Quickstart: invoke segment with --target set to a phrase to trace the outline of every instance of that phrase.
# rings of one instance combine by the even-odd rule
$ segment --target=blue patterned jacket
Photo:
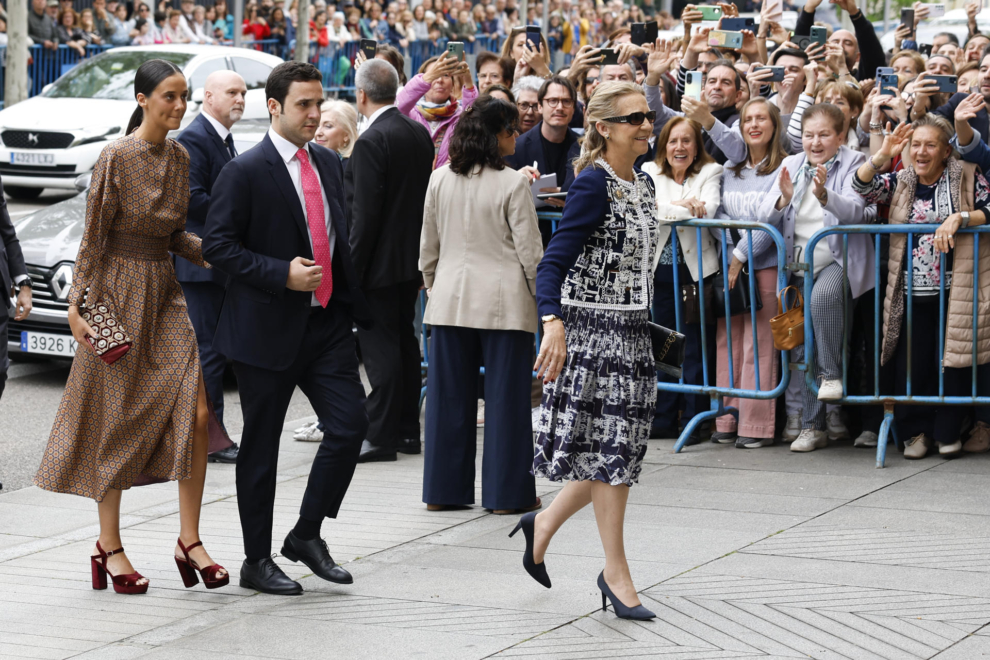
[[[539,315],[562,314],[562,305],[621,311],[649,309],[652,297],[652,261],[656,250],[658,224],[653,183],[649,176],[636,168],[636,183],[625,181],[617,177],[602,159],[583,170],[571,186],[559,225],[537,270],[536,294]]]

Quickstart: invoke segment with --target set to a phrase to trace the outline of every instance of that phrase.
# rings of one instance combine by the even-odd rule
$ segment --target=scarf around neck
[[[800,208],[806,192],[812,181],[817,170],[817,165],[812,165],[806,160],[803,166],[799,169],[794,181],[794,193],[791,203],[794,207],[796,212]],[[827,171],[830,171],[836,162],[839,152],[837,152],[831,159],[824,164]]]
[[[427,121],[440,121],[452,117],[457,111],[459,104],[457,100],[451,99],[447,103],[439,104],[433,103],[426,101],[424,97],[417,103],[416,108]]]

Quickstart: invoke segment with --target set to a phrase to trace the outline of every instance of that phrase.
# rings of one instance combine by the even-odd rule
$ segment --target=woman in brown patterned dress
[[[208,449],[230,444],[209,407],[201,374],[197,344],[180,286],[175,277],[169,251],[202,266],[200,238],[184,231],[188,199],[188,154],[178,142],[166,138],[168,131],[177,129],[186,110],[187,83],[180,69],[170,62],[154,59],[140,66],[134,80],[138,105],[125,136],[105,147],[96,164],[88,197],[86,227],[77,258],[69,301],[69,324],[79,346],[36,481],[41,489],[93,498],[99,503],[100,535],[92,561],[93,588],[106,588],[106,575],[110,575],[118,593],[146,593],[149,581],[135,571],[121,549],[119,514],[122,491],[135,485],[172,480],[179,480],[180,534],[175,557],[187,587],[197,583],[192,568],[199,569],[208,588],[223,586],[229,579],[225,570],[211,560],[199,540],[199,525]],[[79,313],[79,304],[104,302],[134,343],[129,351],[111,364],[103,362],[86,339],[97,335]]]

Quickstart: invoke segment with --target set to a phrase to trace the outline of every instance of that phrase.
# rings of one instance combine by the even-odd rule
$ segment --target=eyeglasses
[[[585,78],[585,84],[588,85],[599,82],[599,78],[595,77],[594,78],[590,77],[586,77],[588,78]]]
[[[560,105],[564,108],[568,108],[572,107],[574,103],[573,99],[555,98],[544,98],[543,102],[547,104],[550,107],[556,107]]]
[[[520,111],[526,113],[524,112],[537,111],[538,109],[538,104],[518,103],[517,106]]]
[[[642,125],[645,119],[651,123],[655,123],[657,115],[656,111],[650,111],[645,113],[641,112],[638,112],[623,116],[605,118],[604,121],[612,123],[627,123],[634,126]]]

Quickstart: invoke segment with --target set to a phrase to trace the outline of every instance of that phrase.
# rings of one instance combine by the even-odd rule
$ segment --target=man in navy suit
[[[291,61],[277,65],[268,78],[265,89],[272,126],[260,144],[226,164],[215,184],[203,242],[204,259],[229,275],[213,346],[233,361],[245,421],[236,473],[237,496],[246,556],[240,572],[240,586],[274,594],[300,594],[303,587],[287,577],[272,559],[272,526],[279,441],[290,398],[298,384],[327,428],[311,469],[298,520],[281,547],[281,555],[292,561],[303,561],[315,574],[334,583],[352,583],[351,575],[333,561],[319,531],[324,517],[335,518],[352,477],[368,421],[351,323],[368,324],[369,316],[350,254],[340,159],[333,152],[311,143],[319,123],[323,92],[321,72],[311,64]]]
[[[505,158],[509,166],[517,170],[535,164],[541,175],[557,173],[557,186],[543,192],[566,192],[574,178],[572,161],[579,153],[578,134],[568,127],[575,112],[577,97],[574,85],[566,78],[556,76],[544,82],[537,96],[542,120],[531,129],[517,138],[515,153]],[[540,221],[540,227],[545,248],[548,244],[552,229],[552,222]],[[563,208],[564,199],[548,199],[546,205]]]
[[[222,169],[236,154],[230,129],[243,115],[246,90],[245,80],[234,71],[224,70],[211,73],[205,81],[202,112],[177,138],[190,155],[189,176],[190,197],[187,215],[186,231],[203,236],[214,184]],[[223,423],[223,380],[226,358],[213,348],[213,337],[223,298],[226,276],[220,269],[204,269],[178,256],[174,258],[176,275],[185,295],[189,315],[197,337],[205,386],[218,420]],[[210,455],[211,462],[236,463],[238,446],[234,445]]]

